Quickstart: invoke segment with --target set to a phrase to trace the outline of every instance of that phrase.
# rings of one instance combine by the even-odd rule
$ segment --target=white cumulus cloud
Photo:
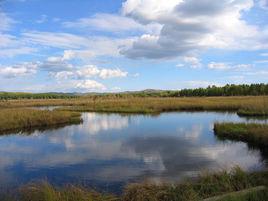
[[[141,37],[134,41],[131,48],[122,48],[120,53],[131,58],[140,58],[159,59],[177,57],[209,48],[228,49],[264,49],[268,47],[268,42],[264,40],[268,35],[268,31],[264,28],[248,24],[242,17],[244,12],[249,11],[254,5],[254,0],[224,0],[220,1],[210,0],[172,0],[168,2],[161,0],[128,0],[123,4],[122,13],[126,16],[130,17],[144,24],[157,23],[163,26],[159,34],[142,35]]]
[[[106,90],[106,87],[102,84],[94,80],[85,80],[77,82],[77,84],[75,86],[76,88],[84,90]]]
[[[109,68],[101,68],[94,65],[86,65],[81,67],[67,71],[61,71],[54,73],[52,71],[51,75],[58,79],[67,79],[71,78],[76,79],[81,79],[90,78],[94,77],[104,79],[114,78],[118,78],[127,77],[129,73],[118,68],[113,68],[115,69]]]
[[[12,66],[0,66],[0,76],[7,78],[14,78],[20,76],[24,76],[34,74],[36,73],[38,65],[35,63],[30,63],[26,62],[24,63]]]

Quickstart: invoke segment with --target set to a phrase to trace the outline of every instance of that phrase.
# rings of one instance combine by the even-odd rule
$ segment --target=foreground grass
[[[222,171],[218,173],[201,175],[197,180],[189,180],[184,183],[178,184],[163,184],[159,185],[143,183],[141,184],[131,184],[127,186],[121,196],[116,196],[108,194],[98,193],[94,191],[79,187],[72,186],[68,186],[61,188],[56,188],[45,182],[37,184],[30,184],[23,187],[19,190],[19,194],[16,200],[21,201],[197,201],[216,196],[220,196],[230,192],[234,192],[258,186],[268,186],[268,172],[246,173],[239,168],[235,168],[230,172]],[[236,200],[261,201],[268,200],[267,188],[264,190],[249,190],[247,194],[238,194],[225,197],[224,200],[229,200],[238,201]]]
[[[266,124],[256,124],[236,123],[215,123],[214,128],[215,134],[219,137],[223,139],[228,139],[247,142],[251,145],[257,146],[260,147],[267,147],[268,145],[268,125]]]
[[[114,201],[119,199],[115,196],[102,194],[95,191],[84,189],[86,188],[71,186],[72,185],[64,187],[66,188],[57,189],[55,188],[51,185],[45,182],[38,184],[30,184],[21,188],[20,193],[19,200],[22,201]]]
[[[263,190],[250,192],[240,195],[239,193],[234,195],[230,195],[224,196],[218,199],[208,199],[203,201],[266,201],[268,197],[268,190],[266,189]]]
[[[263,185],[268,186],[268,176],[267,172],[251,173],[247,173],[243,171],[239,168],[234,168],[231,172],[223,171],[217,173],[211,174],[205,174],[201,176],[195,181],[188,181],[182,184],[173,185],[167,184],[163,185],[141,184],[133,184],[127,187],[123,195],[123,199],[121,200],[128,201],[166,201],[176,200],[181,201],[195,201],[204,199],[215,196],[224,195],[222,194],[243,190],[255,186]]]
[[[0,112],[0,133],[6,133],[16,131],[28,130],[41,127],[57,126],[58,125],[65,124],[80,123],[81,121],[80,113],[71,112],[57,111],[44,111],[32,109],[15,108],[17,109],[1,109]]]

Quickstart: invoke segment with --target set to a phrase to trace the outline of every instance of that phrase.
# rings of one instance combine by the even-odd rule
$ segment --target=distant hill
[[[210,86],[206,88],[189,89],[175,90],[166,90],[148,89],[140,91],[129,91],[113,93],[112,92],[108,93],[88,92],[90,93],[61,93],[57,92],[39,93],[15,92],[0,92],[0,99],[4,100],[13,99],[58,99],[71,98],[75,98],[83,96],[111,97],[192,97],[197,96],[195,97],[210,96],[247,96],[252,95],[250,96],[268,95],[268,84],[255,84],[245,85],[247,84],[240,85],[228,84],[222,87]]]

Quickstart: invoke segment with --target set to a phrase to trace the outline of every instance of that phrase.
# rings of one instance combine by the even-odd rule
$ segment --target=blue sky
[[[19,91],[42,92],[52,91],[61,92],[89,92],[93,91],[107,92],[149,89],[175,89],[205,87],[209,85],[224,85],[228,83],[268,83],[268,0],[198,0],[99,0],[0,0],[0,91]]]

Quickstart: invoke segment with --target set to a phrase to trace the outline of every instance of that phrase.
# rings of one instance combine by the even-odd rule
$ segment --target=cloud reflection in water
[[[17,135],[1,136],[0,141],[0,186],[10,184],[14,182],[27,182],[32,180],[45,178],[55,183],[83,182],[97,187],[105,185],[115,186],[120,183],[145,179],[156,181],[176,181],[187,175],[191,175],[205,169],[215,169],[224,167],[228,168],[234,165],[239,165],[247,169],[264,167],[259,151],[249,149],[245,143],[221,142],[217,140],[210,129],[210,125],[216,120],[242,120],[234,114],[208,113],[166,113],[156,117],[138,115],[132,116],[123,116],[115,114],[109,114],[83,113],[84,124],[69,126],[55,130],[40,132],[36,131],[30,136]]]

